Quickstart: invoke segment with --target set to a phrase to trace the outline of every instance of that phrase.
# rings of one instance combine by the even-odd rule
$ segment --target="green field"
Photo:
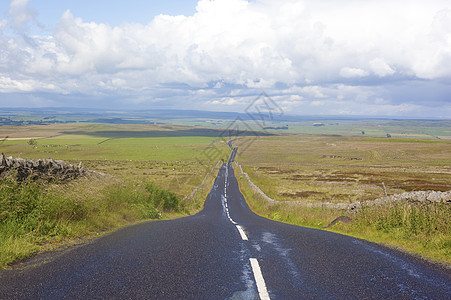
[[[213,133],[219,135],[220,131],[206,131],[202,129],[173,126],[143,125],[70,124],[64,125],[31,126],[17,127],[0,127],[0,136],[9,136],[0,146],[0,150],[8,156],[20,157],[28,159],[49,158],[65,160],[76,164],[80,162],[89,169],[106,173],[125,178],[141,178],[159,183],[164,187],[172,186],[181,198],[187,195],[195,186],[201,182],[207,171],[221,159],[225,160],[230,150],[224,140],[214,137]],[[36,139],[36,145],[28,145],[30,138]],[[184,183],[174,187],[173,180]],[[193,133],[197,136],[188,136]],[[206,134],[211,136],[200,136]]]
[[[81,163],[85,169],[99,172],[71,182],[29,182],[17,184],[12,177],[0,179],[0,268],[14,261],[38,252],[73,244],[123,226],[150,219],[171,218],[192,214],[200,209],[210,189],[220,165],[219,161],[227,159],[230,149],[223,140],[212,136],[200,136],[206,131],[164,126],[110,125],[95,124],[73,125],[0,127],[0,134],[9,138],[0,142],[0,151],[10,156],[28,159],[49,158],[66,161],[77,165]],[[204,178],[206,183],[199,187]],[[197,192],[190,196],[197,187]]]

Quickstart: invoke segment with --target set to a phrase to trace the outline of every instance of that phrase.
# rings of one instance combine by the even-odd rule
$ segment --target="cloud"
[[[397,2],[387,0],[347,1],[282,0],[278,1],[260,0],[253,2],[242,0],[199,0],[196,14],[189,16],[176,16],[160,15],[147,24],[126,23],[113,27],[107,24],[85,21],[68,10],[63,13],[53,32],[47,35],[31,36],[15,33],[5,28],[23,29],[36,18],[37,12],[30,9],[28,0],[12,0],[8,12],[9,18],[0,21],[0,93],[48,93],[58,100],[60,95],[84,95],[102,102],[123,97],[123,103],[167,103],[189,107],[205,104],[211,108],[239,109],[254,96],[264,90],[280,98],[288,109],[305,109],[309,99],[314,107],[332,112],[343,106],[364,110],[358,103],[368,103],[377,98],[386,99],[384,103],[372,103],[386,108],[415,102],[414,107],[428,105],[427,92],[432,85],[426,82],[447,82],[451,76],[451,12],[445,0]],[[409,83],[414,81],[422,88],[423,99],[410,100],[400,94]],[[449,91],[449,86],[443,83],[442,90]],[[295,101],[297,96],[304,101]]]
[[[369,65],[371,69],[376,75],[380,77],[384,77],[389,75],[393,75],[395,72],[383,59],[379,58],[375,58],[369,62]]]
[[[343,67],[340,71],[340,76],[347,78],[365,77],[369,75],[369,73],[368,72],[364,70],[359,68]]]
[[[36,11],[28,7],[29,0],[11,0],[9,9],[8,14],[10,18],[10,24],[14,29],[19,30],[24,30],[25,26],[31,21],[35,19],[36,15]]]

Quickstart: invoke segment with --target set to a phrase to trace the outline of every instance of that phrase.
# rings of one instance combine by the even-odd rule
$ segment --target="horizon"
[[[30,111],[37,113],[39,112],[44,113],[48,113],[59,110],[66,110],[62,113],[81,111],[85,113],[108,113],[108,112],[121,114],[120,113],[128,114],[126,113],[140,113],[142,114],[154,112],[181,112],[202,113],[213,113],[217,115],[211,117],[212,120],[220,114],[224,115],[230,115],[234,114],[233,118],[240,116],[248,116],[248,118],[253,118],[245,112],[233,111],[215,111],[196,109],[154,109],[150,108],[142,110],[125,108],[119,109],[109,108],[111,109],[97,108],[75,107],[64,107],[0,107],[0,110],[25,112]],[[395,120],[428,121],[451,121],[451,117],[444,118],[413,116],[388,116],[366,115],[315,115],[283,113],[280,117],[274,119],[274,121],[280,122],[284,121],[282,117],[291,118],[308,118],[312,120],[372,120],[370,119],[379,120],[390,120],[397,121]],[[201,118],[198,116],[191,116],[191,118]],[[5,115],[0,113],[0,117]],[[289,120],[289,122],[293,122],[295,120]]]
[[[286,114],[298,116],[329,116],[448,120],[451,115],[451,30],[451,7],[446,0],[397,2],[385,0],[381,1],[284,0],[275,2],[264,0],[247,1],[243,0],[150,1],[136,0],[127,3],[103,0],[91,1],[10,0],[0,3],[0,107],[44,108],[49,107],[74,107],[92,109],[142,110],[151,109],[198,110],[221,112],[243,112],[261,93],[266,93]]]

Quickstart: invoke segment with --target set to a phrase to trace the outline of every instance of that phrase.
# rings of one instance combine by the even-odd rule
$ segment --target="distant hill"
[[[165,120],[209,120],[213,121],[217,120],[232,121],[238,118],[244,121],[251,120],[261,121],[261,116],[257,115],[249,115],[245,113],[192,110],[157,109],[137,110],[94,109],[91,108],[45,107],[47,108],[0,108],[0,125],[41,125],[59,123],[86,122],[95,123],[128,124],[163,124]],[[314,121],[337,120],[388,120],[393,121],[399,124],[404,121],[410,124],[409,119],[400,119],[384,117],[364,116],[298,116],[286,114],[280,116],[276,114],[270,116],[262,111],[262,115],[266,118],[265,121],[270,121],[274,123]],[[422,125],[443,126],[448,126],[448,124],[438,123],[431,124],[434,120],[426,119],[424,123],[417,123]],[[273,129],[286,129],[276,125]]]

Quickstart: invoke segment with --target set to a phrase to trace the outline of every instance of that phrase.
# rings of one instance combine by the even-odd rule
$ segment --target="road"
[[[239,189],[232,165],[236,152],[235,147],[230,162],[222,165],[202,211],[192,216],[169,221],[152,221],[125,228],[86,244],[60,253],[45,263],[19,270],[7,270],[0,273],[0,299],[259,299],[451,299],[451,276],[450,271],[400,252],[350,237],[324,231],[283,224],[257,216],[249,209]]]

